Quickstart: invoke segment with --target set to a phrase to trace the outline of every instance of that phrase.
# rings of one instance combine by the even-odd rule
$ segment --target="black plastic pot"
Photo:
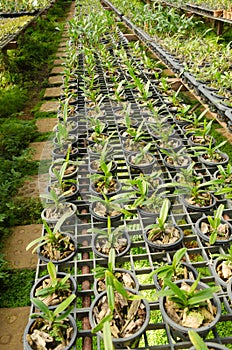
[[[164,250],[170,251],[176,249],[180,246],[183,240],[184,236],[184,234],[181,228],[176,226],[174,226],[179,232],[179,238],[174,243],[166,244],[158,244],[150,240],[149,240],[148,236],[149,228],[147,231],[146,227],[144,233],[143,231],[143,236],[145,241],[150,247],[153,251],[157,251]]]
[[[69,343],[63,350],[70,350],[74,344],[77,336],[77,328],[75,319],[70,315],[68,317],[69,323],[73,330],[72,331],[72,335],[71,339]],[[32,348],[29,344],[27,340],[27,334],[29,334],[34,323],[35,323],[35,319],[31,319],[28,323],[25,329],[23,337],[24,350],[32,350],[35,348]],[[52,348],[50,349],[52,350]]]
[[[183,146],[182,141],[179,139],[175,138],[171,138],[168,140],[168,144],[164,147],[160,142],[160,140],[157,140],[156,145],[156,146],[160,151],[161,153],[162,151],[162,149],[169,151],[171,150],[169,149],[171,149],[176,152],[180,150]]]
[[[108,222],[107,221],[107,215],[105,216],[101,216],[95,212],[95,209],[98,202],[97,201],[95,202],[90,203],[90,205],[89,209],[92,216],[98,221]],[[111,221],[111,222],[118,221],[119,221],[122,215],[122,214],[120,211],[118,214],[114,215],[110,215]]]
[[[64,213],[64,212],[68,211],[70,212],[70,216],[67,219],[67,221],[73,218],[77,210],[76,204],[67,202],[62,202],[62,206],[64,206],[64,210],[62,210],[62,214],[59,215],[59,212],[55,206],[53,206],[56,213],[56,216],[55,216],[51,218],[47,215],[48,210],[51,211],[52,203],[51,206],[44,208],[41,213],[41,218],[47,222],[49,224],[55,224],[61,217]]]
[[[231,278],[227,279],[228,280],[223,279],[220,277],[219,276],[217,271],[218,267],[223,261],[224,260],[215,259],[217,260],[214,260],[212,265],[211,266],[212,273],[214,277],[217,284],[221,286],[224,290],[226,290],[228,286],[228,284]]]
[[[198,276],[198,273],[196,269],[190,264],[185,262],[181,262],[181,266],[186,267],[187,271],[192,274],[193,279],[194,280],[196,280]],[[159,283],[158,275],[156,274],[154,274],[153,278],[155,286],[157,290],[161,290],[162,288],[160,284]],[[184,275],[182,278],[177,278],[179,279],[183,279]],[[191,280],[192,280],[192,278],[187,278]],[[170,263],[169,264],[170,266]]]
[[[68,147],[67,146],[63,148],[57,147],[55,147],[52,151],[52,155],[53,159],[61,159],[61,158],[65,159],[67,155],[67,151]],[[71,160],[73,160],[77,158],[79,153],[78,147],[72,146],[71,149],[70,154],[69,156]]]
[[[211,137],[209,136],[206,137],[206,142],[203,142],[203,137],[202,139],[202,143],[198,142],[195,142],[194,139],[195,135],[194,133],[188,138],[188,142],[190,146],[208,146],[210,143]],[[216,143],[215,139],[213,139],[212,144],[213,145],[215,145],[215,141]]]
[[[231,277],[228,282],[227,285],[227,291],[229,299],[229,303],[230,313],[232,313],[232,277]]]
[[[68,181],[66,182],[65,183],[64,192],[59,194],[60,195],[60,199],[64,200],[66,202],[71,202],[77,199],[77,198],[79,191],[79,187],[78,183],[73,183]],[[50,192],[52,186],[55,191],[59,191],[61,190],[59,185],[57,181],[53,181],[48,187],[48,192]],[[70,189],[72,189],[72,192],[71,192],[64,194]]]
[[[210,193],[211,200],[211,204],[206,206],[202,206],[202,207],[195,205],[189,203],[187,199],[188,198],[187,195],[185,195],[181,196],[181,199],[187,210],[192,211],[207,212],[211,210],[216,204],[216,198]]]
[[[35,298],[36,296],[36,291],[42,284],[46,279],[50,279],[50,276],[48,275],[46,275],[37,280],[37,281],[33,286],[30,293],[30,299]],[[72,294],[76,294],[77,286],[76,282],[73,276],[71,275],[70,274],[69,280],[71,283]],[[58,272],[57,274],[57,278],[62,279],[68,274],[63,272]],[[58,303],[54,305],[49,305],[48,308],[50,309],[54,309],[61,303]]]
[[[91,159],[92,158],[99,158],[101,154],[102,150],[104,146],[101,146],[101,144],[94,143],[90,145],[89,144],[87,151]],[[110,145],[108,145],[107,150],[107,156],[112,157],[113,151],[114,151],[112,146]]]
[[[109,136],[109,135],[105,133],[101,133],[97,138],[93,138],[91,134],[90,133],[89,137],[86,138],[86,140],[89,146],[90,145],[91,145],[95,143],[101,143],[102,141],[106,141]]]
[[[59,232],[63,235],[62,236],[66,237],[66,236],[70,237],[73,244],[75,248],[73,252],[66,257],[62,259],[58,260],[55,260],[49,259],[42,254],[41,251],[42,246],[39,248],[37,252],[40,259],[41,260],[47,263],[51,261],[54,264],[61,264],[65,263],[69,261],[76,255],[78,246],[77,245],[77,241],[76,241],[74,236],[73,235],[68,233],[69,232]],[[46,236],[46,233],[45,234]]]
[[[100,167],[96,166],[100,164],[100,160],[96,158],[89,162],[88,169],[90,174],[102,174],[103,176],[104,172],[103,171],[98,168]],[[112,161],[112,167],[110,173],[111,171],[112,175],[116,175],[117,171],[117,163],[114,161]],[[110,163],[110,160],[109,161]]]
[[[143,300],[141,301],[144,305],[146,314],[146,317],[144,322],[138,331],[134,334],[125,338],[116,338],[112,337],[112,340],[114,345],[116,349],[126,348],[128,347],[133,348],[134,346],[138,347],[137,346],[142,335],[145,331],[148,325],[150,317],[150,307],[148,303],[145,299],[141,299]],[[92,328],[96,327],[97,324],[94,315],[94,310],[97,306],[100,300],[106,296],[106,292],[103,292],[96,297],[92,303],[90,307],[89,316],[90,323]],[[138,292],[134,290],[126,289],[129,291],[134,294],[138,294]],[[102,332],[98,332],[98,333],[102,338]]]
[[[182,155],[179,156],[183,158],[182,159],[188,160],[187,161],[187,163],[178,165],[172,164],[168,161],[169,156],[165,156],[163,160],[164,164],[169,170],[173,171],[177,171],[184,168],[189,168],[187,167],[191,164],[192,160],[190,156],[182,154]]]
[[[167,313],[164,305],[165,303],[166,297],[160,297],[159,302],[160,310],[162,314],[164,322],[165,323],[169,325],[173,339],[181,338],[183,340],[189,341],[188,332],[189,330],[193,330],[198,333],[201,337],[205,338],[209,332],[216,324],[219,320],[221,315],[221,304],[220,300],[216,294],[214,292],[213,301],[213,305],[216,307],[217,311],[214,320],[208,324],[208,325],[197,328],[190,328],[182,326],[178,324],[170,318]],[[177,284],[179,286],[184,282],[185,282],[191,286],[194,282],[193,280],[189,280],[185,279],[187,280],[180,280],[173,283]],[[199,282],[197,288],[198,289],[204,289],[209,287],[205,283]]]
[[[152,158],[151,159],[150,163],[146,163],[136,164],[133,162],[133,157],[134,157],[139,153],[137,152],[133,152],[126,156],[126,160],[129,166],[136,171],[140,172],[147,173],[151,172],[153,167],[156,162],[156,160],[154,156],[149,152],[148,151],[146,155],[148,155]]]
[[[78,125],[77,121],[72,120],[68,120],[67,123],[66,128],[67,126],[68,132],[71,136],[72,134],[75,135],[77,134],[78,126]],[[58,132],[58,127],[57,128],[56,126],[55,131]]]
[[[203,155],[199,156],[199,161],[201,161],[207,168],[211,168],[211,169],[215,168],[216,169],[218,165],[222,165],[222,166],[226,165],[229,161],[229,156],[225,153],[218,151],[217,150],[217,154],[219,154],[223,159],[220,161],[211,161],[207,159],[205,159]]]
[[[120,181],[119,183],[119,181],[115,179],[116,181],[116,190],[114,191],[105,193],[105,194],[107,197],[111,197],[117,194],[121,191],[122,185]],[[98,196],[102,196],[101,192],[98,192],[97,189],[96,184],[92,182],[90,184],[90,192],[95,195]]]
[[[78,138],[78,136],[73,134],[69,134],[66,140],[65,139],[62,145],[64,147],[68,147],[69,144],[71,144],[75,147],[77,146]],[[53,140],[53,142],[55,146],[55,147],[59,147],[61,145],[59,145],[57,137],[56,136]]]
[[[61,167],[60,168],[62,167],[63,163],[55,162],[57,163],[53,163],[49,168],[49,174],[51,177],[52,178],[56,178],[55,174],[54,174],[53,170],[57,165]],[[63,179],[69,179],[76,178],[77,176],[77,175],[79,168],[76,166],[75,170],[71,173],[63,176]],[[59,170],[58,171],[59,173]]]
[[[198,219],[195,225],[195,228],[197,233],[204,242],[209,243],[210,237],[206,234],[204,234],[201,230],[201,224],[203,223],[207,223],[208,225],[208,218],[206,217],[202,217]],[[227,239],[220,239],[222,240],[217,239],[214,244],[215,245],[230,245],[230,244],[232,241],[232,225],[227,221],[222,218],[221,221],[222,224],[227,224],[230,232],[230,237]]]
[[[92,248],[95,254],[99,257],[106,259],[108,259],[109,255],[107,254],[102,253],[96,248],[97,242],[98,241],[102,239],[104,240],[102,241],[107,241],[107,236],[103,236],[99,234],[94,234],[92,238]],[[118,254],[116,250],[116,258],[119,257],[126,255],[126,254],[129,250],[131,246],[131,240],[129,235],[127,231],[125,231],[122,233],[122,237],[123,237],[127,240],[127,244],[122,252],[119,253]]]
[[[127,139],[122,142],[122,148],[125,154],[125,155],[129,155],[133,153],[138,152],[145,147],[146,143],[145,141],[137,141],[139,142],[134,141],[131,139]]]

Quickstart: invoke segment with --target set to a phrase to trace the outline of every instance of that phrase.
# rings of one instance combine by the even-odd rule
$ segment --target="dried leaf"
[[[199,328],[202,324],[204,320],[204,316],[199,312],[191,311],[188,315],[185,313],[184,313],[182,322],[182,326],[197,329],[195,328]]]
[[[207,234],[209,231],[209,225],[207,223],[203,222],[201,224],[201,231],[203,234]]]

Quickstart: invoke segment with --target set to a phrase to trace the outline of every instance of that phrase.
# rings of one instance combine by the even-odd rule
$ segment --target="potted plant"
[[[217,286],[210,287],[204,283],[200,282],[200,273],[198,277],[195,281],[189,280],[180,280],[173,282],[166,278],[165,282],[166,288],[157,292],[156,295],[159,299],[159,305],[165,323],[169,325],[172,335],[175,339],[179,337],[184,340],[189,340],[188,333],[189,330],[194,330],[205,338],[211,328],[217,323],[221,315],[221,302],[216,294],[221,288]]]
[[[93,158],[90,157],[89,162],[89,172],[92,174],[96,173],[100,174],[104,174],[104,172],[102,168],[102,165],[104,166],[111,162],[111,172],[114,176],[116,174],[117,168],[117,164],[113,159],[113,153],[112,151],[109,155],[109,139],[106,139],[108,140],[104,142],[104,145],[99,156],[96,156]]]
[[[124,288],[129,288],[138,291],[139,285],[137,279],[134,274],[130,271],[120,268],[116,268],[115,265],[115,251],[112,247],[109,253],[108,262],[107,268],[102,266],[96,267],[94,270],[94,290],[96,295],[97,295],[106,290],[107,283],[111,280],[111,283],[116,284],[121,283]]]
[[[213,254],[212,256],[217,258],[215,259],[212,266],[212,271],[214,276],[216,280],[222,287],[226,289],[229,282],[232,276],[232,246],[229,246],[227,252],[228,253],[223,253]]]
[[[107,227],[102,229],[96,228],[92,228],[87,231],[94,233],[92,240],[92,244],[93,250],[97,256],[104,258],[108,258],[111,248],[115,249],[117,257],[122,256],[126,254],[130,248],[131,244],[130,236],[123,225],[120,225],[114,228],[111,224],[111,219],[109,215],[107,218]]]
[[[187,250],[187,248],[182,248],[178,250],[177,250],[173,256],[171,262],[167,264],[162,262],[159,267],[150,273],[150,277],[154,276],[154,281],[156,289],[159,290],[165,287],[165,280],[168,279],[173,281],[184,279],[190,279],[194,280],[197,278],[198,274],[197,270],[190,264],[187,263],[182,260]]]
[[[91,144],[96,142],[97,143],[101,143],[105,141],[110,136],[105,132],[106,130],[106,123],[100,120],[101,119],[97,119],[96,118],[94,127],[92,129],[92,133],[90,130],[89,135],[87,138],[88,143]]]
[[[114,113],[116,118],[116,122],[118,126],[119,131],[132,128],[136,128],[138,124],[138,120],[130,116],[133,115],[133,111],[131,108],[131,103],[129,103],[128,106],[124,106],[126,107],[122,109],[122,111],[117,112],[117,111]]]
[[[220,204],[218,208],[214,212],[214,216],[212,216],[202,217],[198,219],[195,225],[196,231],[203,240],[211,245],[229,244],[232,239],[232,227],[229,222],[223,219],[224,204]]]
[[[128,164],[133,170],[137,172],[141,172],[145,174],[150,172],[155,164],[156,160],[154,156],[149,150],[151,146],[151,143],[148,143],[147,145],[139,150],[139,152],[133,152],[126,156],[126,160]]]
[[[159,214],[160,207],[161,207],[164,199],[164,195],[168,193],[168,191],[164,191],[162,185],[163,181],[159,176],[160,172],[152,172],[154,173],[143,175],[138,176],[133,179],[127,182],[132,185],[134,189],[131,193],[131,195],[136,195],[135,199],[130,208],[136,208],[139,212],[142,217],[146,217],[149,216],[153,217]]]
[[[69,274],[62,272],[57,272],[55,264],[50,261],[47,265],[48,274],[38,279],[31,290],[30,297],[31,300],[36,297],[40,300],[46,305],[50,308],[54,308],[53,309],[70,295],[76,293],[76,288],[77,288],[75,279]]]
[[[45,230],[45,233],[31,242],[27,245],[26,250],[33,248],[32,253],[38,252],[40,259],[47,262],[51,261],[55,264],[59,264],[69,260],[74,257],[77,251],[77,243],[75,239],[72,235],[67,232],[62,232],[61,227],[69,216],[69,213],[65,213],[57,222],[53,229],[44,220],[43,222]]]
[[[53,180],[50,184],[48,190],[54,190],[58,196],[65,198],[65,200],[70,200],[75,198],[79,192],[79,188],[77,178],[73,179],[74,176],[77,176],[78,166],[76,165],[80,162],[76,161],[69,160],[69,152],[65,160],[57,159],[52,165],[49,170],[51,174]]]
[[[104,338],[104,344],[110,344],[112,341],[116,348],[126,347],[128,346],[132,348],[137,345],[141,336],[145,330],[148,324],[150,316],[150,310],[149,305],[146,300],[142,299],[135,290],[125,288],[115,277],[110,271],[106,270],[105,274],[106,286],[106,291],[98,295],[92,303],[90,308],[89,317],[93,333],[97,333]],[[107,331],[103,327],[108,324]]]
[[[177,182],[178,183],[168,183],[167,186],[176,186],[177,188],[174,192],[181,195],[181,199],[187,209],[190,209],[196,211],[205,211],[210,209],[214,207],[216,203],[216,200],[212,193],[208,190],[207,189],[208,187],[213,186],[217,183],[217,180],[211,180],[204,182],[200,181],[200,182],[197,181],[193,183],[194,182],[182,182],[181,185]]]
[[[174,249],[180,245],[183,239],[184,235],[182,229],[172,224],[168,224],[167,222],[170,205],[170,201],[166,198],[165,198],[162,205],[159,215],[156,220],[156,223],[146,226],[144,232],[143,236],[145,241],[152,249],[161,250],[169,250]]]
[[[91,174],[90,177],[91,182],[90,185],[90,191],[95,195],[102,195],[103,193],[108,196],[116,195],[116,194],[120,192],[121,188],[121,184],[117,179],[117,178],[113,176],[112,172],[113,162],[111,161],[107,163],[105,162],[101,162],[101,166],[102,172],[101,174],[97,173]]]
[[[121,220],[120,219],[120,218],[123,214],[130,215],[130,212],[123,207],[121,205],[128,202],[128,194],[126,193],[121,194],[121,193],[114,196],[109,197],[102,193],[102,197],[98,196],[93,196],[92,194],[90,198],[89,197],[90,205],[90,212],[97,221],[107,221],[108,216],[110,216],[111,221]]]
[[[206,146],[210,144],[210,143],[214,144],[215,142],[215,141],[212,136],[209,136],[210,131],[212,126],[213,120],[209,121],[209,122],[205,119],[204,118],[203,126],[198,129],[195,129],[194,133],[189,137],[189,142],[190,146],[197,146],[202,145]]]
[[[72,294],[53,310],[49,309],[40,299],[33,298],[32,303],[42,312],[38,313],[34,313],[30,315],[31,319],[26,327],[24,334],[24,350],[32,350],[42,348],[46,350],[58,349],[56,348],[62,345],[62,349],[68,350],[71,349],[75,341],[77,334],[77,329],[76,322],[70,314],[72,310],[72,307],[68,308],[71,303],[73,302],[76,297],[74,294]]]
[[[192,148],[195,150],[199,150],[200,152],[199,160],[209,168],[215,168],[219,165],[225,165],[227,164],[229,160],[229,156],[227,154],[220,151],[219,148],[223,146],[227,141],[222,141],[219,145],[213,146],[213,140],[211,139],[208,146],[200,146]]]
[[[41,215],[42,219],[49,223],[56,223],[64,214],[68,213],[68,218],[71,219],[75,215],[77,208],[75,204],[70,202],[65,202],[64,199],[63,195],[58,195],[54,189],[50,189],[49,193],[42,194],[40,197],[47,200],[47,202],[45,207],[41,213]]]
[[[178,170],[181,168],[188,168],[192,161],[191,157],[181,149],[177,151],[175,151],[172,149],[162,149],[162,153],[163,153],[166,155],[163,160],[165,166],[171,170]]]

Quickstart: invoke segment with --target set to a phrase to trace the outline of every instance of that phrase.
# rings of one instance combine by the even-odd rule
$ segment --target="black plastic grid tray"
[[[80,52],[79,59],[79,68],[77,80],[77,87],[78,97],[76,105],[78,123],[78,145],[84,164],[79,168],[78,178],[80,187],[79,196],[73,201],[77,206],[77,215],[67,228],[71,232],[78,242],[78,252],[73,260],[59,266],[59,271],[70,271],[77,282],[78,288],[76,305],[72,313],[78,323],[78,337],[74,349],[105,349],[99,337],[92,333],[89,328],[88,317],[91,302],[94,298],[93,284],[94,280],[93,270],[97,265],[106,266],[106,260],[96,257],[92,249],[92,233],[87,231],[93,227],[104,227],[104,223],[96,221],[90,214],[88,199],[90,195],[89,187],[88,166],[89,159],[85,138],[89,133],[88,127],[83,117],[88,113],[83,97],[79,88],[83,82],[81,77],[85,69],[84,55]],[[122,219],[113,225],[123,224],[128,231],[132,241],[131,249],[125,256],[117,260],[117,266],[124,267],[134,272],[139,281],[139,289],[143,295],[149,296],[151,311],[151,320],[138,349],[186,349],[190,348],[190,343],[182,341],[175,343],[171,336],[168,326],[164,323],[160,314],[158,302],[152,299],[152,294],[155,288],[154,281],[148,278],[149,273],[154,270],[156,263],[161,261],[170,262],[175,251],[166,252],[162,251],[153,252],[144,241],[142,235],[145,226],[151,222],[151,218],[141,218],[137,212],[132,219]],[[196,234],[194,226],[195,222],[203,214],[196,212],[187,211],[185,207],[178,196],[172,193],[167,195],[172,204],[170,219],[184,230],[185,236],[182,246],[186,246],[188,250],[185,256],[186,261],[191,262],[196,269],[204,272],[202,281],[208,283],[215,283],[211,268],[212,259],[210,254],[226,251],[226,247],[212,246],[206,246]],[[118,179],[123,183],[132,176],[123,152],[118,134],[117,120],[110,100],[106,98],[104,102],[104,109],[106,113],[106,119],[109,124],[108,134],[115,132],[111,140],[115,153],[114,158],[118,163]],[[232,303],[229,299],[227,292],[221,289],[219,296],[223,306],[224,312],[219,322],[232,322]],[[157,159],[165,183],[172,181],[175,173],[165,168],[162,155],[154,145],[152,149]],[[95,68],[99,75],[98,83],[102,92],[107,94],[110,90],[110,84],[105,78],[99,55],[97,57],[97,64]],[[216,326],[209,338],[221,343],[232,344],[232,335],[226,336]],[[212,174],[205,166],[198,162],[198,172],[203,174],[206,180],[212,178]],[[46,270],[46,264],[39,260],[36,275],[36,279]],[[182,139],[184,146],[189,146],[181,129],[177,125],[176,130],[178,137]],[[126,43],[119,34],[118,42],[113,42],[113,46],[117,44],[124,45],[129,55],[133,58]],[[232,217],[230,201],[223,201],[226,206],[225,213]],[[136,114],[139,120],[143,120],[143,113],[141,113],[141,107],[136,105]],[[131,103],[136,104],[133,91],[127,91]],[[162,98],[157,92],[156,87],[152,86],[154,92],[162,103]],[[121,79],[127,79],[121,67],[120,72]],[[166,339],[164,344],[159,343],[161,338]],[[147,134],[147,140],[152,139]],[[147,75],[143,75],[144,82]],[[109,35],[108,40],[113,40]],[[117,61],[119,66],[121,62]]]

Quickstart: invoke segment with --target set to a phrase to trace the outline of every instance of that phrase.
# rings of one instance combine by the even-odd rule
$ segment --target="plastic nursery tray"
[[[135,25],[132,21],[122,14],[115,7],[110,1],[104,0],[104,4],[110,7],[131,30],[137,35],[139,39],[147,45],[173,72],[181,76],[181,78],[196,94],[201,96],[202,100],[208,103],[213,112],[219,113],[219,119],[220,119],[226,122],[229,127],[230,119],[226,115],[226,111],[231,111],[231,107],[230,107],[225,104],[221,103],[221,101],[226,100],[220,95],[220,101],[212,96],[201,82],[195,79],[193,75],[189,73],[179,59],[175,58],[175,56],[166,51],[163,47],[156,42],[144,31],[140,28]],[[216,18],[218,20],[223,22],[228,20],[221,18]],[[215,18],[211,16],[210,18]]]
[[[78,178],[80,187],[79,196],[73,201],[77,206],[77,214],[67,228],[73,235],[78,243],[78,251],[74,259],[58,267],[58,271],[68,271],[75,277],[78,286],[76,304],[72,313],[77,321],[78,333],[76,344],[72,349],[79,350],[103,350],[104,346],[99,336],[91,333],[88,316],[91,303],[95,297],[93,285],[94,281],[93,269],[97,266],[106,266],[106,261],[96,256],[92,249],[92,237],[91,228],[96,227],[100,228],[106,225],[92,217],[89,211],[89,203],[88,199],[90,195],[88,171],[89,158],[87,150],[86,136],[90,133],[85,118],[89,111],[79,89],[84,84],[82,76],[85,71],[85,63],[84,56],[80,52],[79,59],[79,70],[77,76],[77,89],[78,97],[76,103],[76,117],[79,122],[78,127],[78,144],[83,162],[78,173]],[[139,282],[139,290],[149,301],[151,309],[151,316],[149,325],[139,344],[139,350],[152,349],[163,350],[186,349],[190,348],[191,343],[181,341],[175,342],[172,338],[168,326],[163,322],[158,303],[153,297],[155,287],[153,279],[148,277],[158,263],[162,261],[166,263],[170,262],[175,251],[152,251],[143,239],[144,228],[150,223],[154,222],[153,218],[143,218],[134,210],[134,216],[129,219],[122,218],[112,226],[124,225],[132,240],[131,250],[124,256],[117,260],[117,266],[122,267],[134,272]],[[212,246],[205,245],[197,235],[194,224],[202,214],[198,212],[192,212],[187,210],[178,196],[173,193],[167,195],[172,204],[170,220],[183,229],[185,236],[182,245],[188,248],[185,259],[193,265],[202,275],[202,281],[210,284],[215,282],[211,269],[212,259],[211,254],[226,251],[226,247]],[[101,109],[105,119],[109,124],[108,133],[112,134],[111,143],[114,149],[114,158],[118,165],[117,177],[123,184],[134,175],[130,170],[126,162],[118,132],[117,118],[115,114],[115,109],[108,97],[111,85],[109,80],[105,78],[100,56],[97,57],[96,71],[99,75],[98,84],[102,93],[107,94]],[[218,324],[209,335],[209,339],[214,339],[219,343],[232,344],[232,335],[230,331],[226,334],[225,329],[231,330],[232,312],[231,314],[232,303],[229,299],[227,292],[221,289],[219,295],[223,308],[223,313]],[[156,169],[162,170],[162,177],[165,183],[171,183],[176,173],[168,170],[164,165],[162,155],[153,143],[151,150],[156,158]],[[128,55],[133,61],[133,53],[119,35],[118,42],[112,42],[112,50],[119,69],[120,79],[127,80],[125,73],[114,49],[118,45],[125,45]],[[136,91],[127,89],[126,93],[133,106],[136,118],[141,122],[144,117],[143,108],[135,102]],[[205,180],[212,178],[211,172],[201,163],[196,162],[197,172],[203,176]],[[44,272],[47,266],[39,259],[36,276],[37,280]],[[162,97],[154,84],[150,84],[153,97],[163,103]],[[186,147],[188,147],[187,140],[180,127],[176,126],[176,133]],[[224,200],[226,214],[232,219],[231,203]],[[147,78],[142,68],[138,65],[142,78],[145,83]],[[153,141],[151,137],[147,132],[147,140]],[[108,36],[106,42],[111,41],[112,37]],[[128,202],[133,201],[133,197],[129,197]],[[128,193],[128,188],[122,190]],[[33,305],[30,311],[34,312]]]

